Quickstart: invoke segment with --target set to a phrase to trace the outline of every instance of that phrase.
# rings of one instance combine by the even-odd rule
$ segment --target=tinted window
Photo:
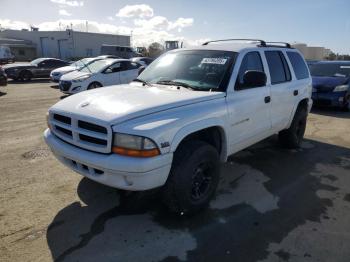
[[[139,64],[134,62],[125,61],[123,62],[122,63],[123,70],[129,70],[136,69],[141,66]]]
[[[282,52],[280,51],[265,51],[265,54],[269,68],[271,80],[271,84],[275,84],[284,82],[292,80],[291,79],[290,71],[289,69],[284,56]]]
[[[309,77],[309,73],[306,65],[303,58],[296,52],[287,52],[288,57],[291,63],[297,79],[304,79]]]
[[[113,73],[121,71],[121,63],[118,62],[118,63],[113,64],[106,69],[105,72],[106,73]]]
[[[246,71],[251,71],[251,70],[264,72],[264,71],[261,59],[259,52],[251,52],[246,54],[242,61],[238,75],[236,83],[236,87],[237,89],[244,88],[243,83],[243,77]]]

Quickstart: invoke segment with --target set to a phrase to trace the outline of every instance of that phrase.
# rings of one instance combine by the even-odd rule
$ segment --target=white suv
[[[299,147],[303,137],[308,113],[312,105],[311,94],[312,90],[309,72],[302,55],[288,44],[279,45],[267,43],[261,40],[250,40],[239,44],[235,43],[236,38],[228,40],[212,41],[192,49],[179,49],[168,52],[157,59],[134,81],[127,85],[113,86],[81,93],[62,100],[49,109],[48,118],[48,128],[43,136],[57,158],[68,167],[84,176],[103,184],[124,190],[141,191],[161,187],[164,201],[173,212],[194,212],[206,206],[214,195],[219,179],[219,163],[227,160],[228,156],[278,132],[281,144],[289,148]]]

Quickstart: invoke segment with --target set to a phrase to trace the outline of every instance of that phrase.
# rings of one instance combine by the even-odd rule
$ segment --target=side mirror
[[[251,70],[250,71],[246,71],[243,76],[243,83],[242,87],[244,88],[248,88],[261,87],[266,85],[267,79],[266,75],[264,72]]]

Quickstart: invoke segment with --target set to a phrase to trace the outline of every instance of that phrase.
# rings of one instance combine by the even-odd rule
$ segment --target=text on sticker
[[[203,64],[217,64],[224,65],[226,63],[227,59],[223,58],[203,58],[201,62]]]

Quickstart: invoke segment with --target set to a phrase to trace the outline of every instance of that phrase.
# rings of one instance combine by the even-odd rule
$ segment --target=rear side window
[[[276,84],[286,82],[291,80],[291,74],[288,65],[284,56],[282,52],[280,51],[265,51],[265,54],[269,69],[270,73],[271,80],[271,84]]]
[[[236,89],[240,89],[244,88],[243,83],[243,77],[246,71],[251,71],[251,70],[264,72],[264,71],[261,58],[259,52],[250,52],[246,54],[243,59],[239,70],[237,79],[236,84]]]
[[[303,58],[301,57],[299,53],[295,52],[287,52],[287,55],[291,63],[297,79],[304,79],[309,77],[309,73],[306,65]]]

